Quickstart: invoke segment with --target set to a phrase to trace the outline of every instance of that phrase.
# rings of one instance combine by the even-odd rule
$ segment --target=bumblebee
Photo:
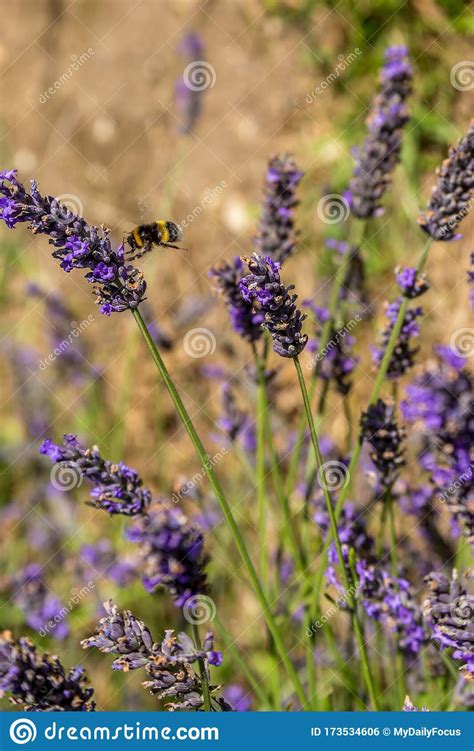
[[[139,258],[146,253],[151,251],[154,246],[161,246],[184,250],[174,243],[181,241],[183,233],[181,229],[176,223],[169,221],[159,220],[151,223],[137,225],[125,239],[130,248],[130,252],[127,257],[131,260]]]

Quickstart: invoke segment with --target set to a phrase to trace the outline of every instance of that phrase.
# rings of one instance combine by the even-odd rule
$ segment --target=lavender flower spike
[[[231,262],[222,264],[211,269],[209,274],[215,281],[218,289],[225,299],[233,328],[243,338],[250,342],[258,341],[262,334],[261,324],[263,320],[262,314],[254,312],[251,302],[244,300],[239,284],[243,277],[243,262],[239,257],[235,257]]]
[[[299,203],[295,194],[295,190],[304,173],[298,170],[293,159],[287,155],[271,157],[266,175],[264,193],[265,197],[262,216],[260,222],[258,235],[255,242],[258,255],[268,256],[281,264],[294,252],[297,240],[297,234],[294,228],[294,209]]]
[[[302,324],[307,315],[302,314],[295,304],[298,295],[289,293],[294,289],[294,285],[286,286],[281,282],[279,273],[280,265],[269,257],[263,257],[255,254],[250,258],[243,258],[249,268],[250,274],[244,277],[240,283],[240,289],[245,300],[252,302],[255,311],[260,311],[263,315],[262,327],[272,335],[274,351],[282,357],[293,358],[299,355],[304,349],[308,340],[308,336],[301,333]]]
[[[191,665],[199,660],[203,661],[207,673],[207,664],[221,665],[221,654],[214,651],[212,632],[207,634],[201,648],[196,648],[190,638],[184,633],[174,634],[173,630],[167,630],[161,644],[154,641],[148,627],[128,610],[121,614],[111,600],[103,604],[108,615],[100,620],[96,635],[81,642],[83,649],[95,647],[102,652],[114,654],[116,658],[112,664],[113,669],[126,672],[143,667],[149,678],[142,685],[163,702],[167,711],[184,710],[199,710],[203,705],[201,678]],[[215,710],[227,710],[232,709],[218,693],[218,687],[210,686],[211,701]]]
[[[387,376],[392,380],[397,380],[407,372],[414,364],[414,360],[419,348],[412,346],[411,338],[419,336],[419,327],[416,320],[423,315],[423,310],[420,306],[411,308],[406,311],[402,325],[387,371]],[[397,320],[398,314],[403,297],[399,297],[386,307],[386,316],[389,323],[383,331],[381,337],[381,347],[372,347],[372,358],[374,363],[378,368],[383,358],[394,326]]]
[[[450,580],[443,574],[432,572],[426,579],[430,589],[429,594],[423,605],[423,614],[431,633],[431,638],[437,642],[442,649],[453,648],[452,658],[464,662],[460,669],[465,671],[467,680],[474,680],[474,596],[468,593],[462,583],[455,569]]]
[[[39,654],[31,641],[24,636],[15,642],[10,632],[6,631],[0,634],[0,698],[7,694],[11,694],[11,702],[26,711],[39,711],[43,712],[58,711],[94,711],[95,704],[91,699],[94,690],[89,686],[82,667],[72,668],[66,673],[58,657],[47,654]]]
[[[121,514],[127,516],[134,516],[144,513],[151,501],[151,492],[143,486],[137,472],[121,462],[116,464],[101,458],[98,447],[94,446],[89,449],[84,448],[74,435],[66,434],[62,445],[55,444],[50,439],[46,439],[41,446],[40,452],[48,456],[54,464],[63,463],[66,470],[69,466],[71,471],[78,474],[76,485],[80,485],[80,478],[85,477],[93,486],[90,494],[92,499],[88,504],[114,514]]]
[[[11,230],[19,223],[27,223],[34,234],[48,234],[50,244],[54,246],[53,257],[59,260],[61,268],[67,272],[76,269],[87,270],[86,280],[94,284],[94,291],[102,313],[108,315],[112,312],[118,312],[136,308],[144,297],[146,284],[141,273],[135,268],[125,262],[123,244],[114,250],[110,241],[109,230],[88,225],[83,218],[73,213],[52,196],[43,196],[39,191],[35,181],[31,181],[31,192],[27,191],[22,183],[16,179],[16,170],[0,172],[0,217]]]
[[[457,145],[451,148],[448,157],[437,170],[437,181],[426,209],[417,220],[424,231],[434,240],[447,241],[461,237],[456,231],[459,224],[465,216],[469,213],[474,185],[474,121],[472,121],[467,135],[460,140]]]
[[[404,437],[404,432],[397,425],[394,415],[394,409],[387,404],[380,398],[376,403],[369,406],[366,412],[361,415],[361,437],[370,444],[372,448],[370,455],[379,473],[382,488],[388,488],[394,483],[400,468],[404,463],[403,450],[402,446]]]
[[[367,121],[368,133],[362,146],[356,150],[356,162],[352,179],[349,186],[350,207],[354,215],[360,218],[368,218],[380,215],[383,211],[380,202],[390,182],[390,175],[399,160],[402,138],[402,129],[409,119],[406,101],[411,91],[412,71],[408,58],[408,51],[404,46],[388,48],[385,55],[385,63],[381,72],[381,89],[373,103],[371,113]]]

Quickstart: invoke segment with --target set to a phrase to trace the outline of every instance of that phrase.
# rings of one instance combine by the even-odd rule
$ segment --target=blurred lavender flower
[[[218,425],[228,438],[231,443],[235,441],[244,428],[248,418],[246,414],[240,410],[237,406],[235,395],[229,383],[225,383],[222,388],[222,400],[223,412],[218,421]]]
[[[415,268],[410,267],[406,267],[403,269],[396,269],[396,281],[404,297],[411,299],[413,299],[422,295],[430,288],[425,274],[418,275]]]
[[[240,289],[245,300],[252,303],[255,311],[263,314],[264,318],[261,326],[272,335],[274,351],[282,357],[293,358],[299,355],[304,349],[308,340],[307,334],[301,334],[302,324],[306,316],[302,314],[295,304],[298,295],[289,293],[294,289],[294,285],[285,286],[280,279],[280,264],[274,261],[269,257],[264,258],[255,254],[250,258],[242,259],[247,263],[250,273],[241,280]]]
[[[470,260],[471,264],[471,268],[468,272],[468,282],[471,287],[470,292],[470,299],[471,307],[474,311],[474,253],[471,253]]]
[[[315,361],[319,376],[324,380],[334,382],[337,391],[342,395],[346,395],[350,392],[352,385],[350,377],[357,364],[359,358],[351,354],[350,349],[355,344],[355,338],[348,334],[345,327],[337,328],[332,325],[327,345],[324,350],[320,351],[319,344],[324,324],[330,317],[328,309],[316,306],[311,300],[305,300],[302,305],[311,310],[314,314],[316,325],[316,338],[309,341],[308,350],[313,353],[317,353]]]
[[[212,268],[209,274],[215,281],[218,289],[226,301],[232,326],[237,333],[249,342],[256,342],[262,335],[262,329],[263,315],[259,312],[255,312],[251,302],[244,299],[239,285],[243,277],[243,262],[239,257],[235,257],[230,263],[224,263],[219,266]]]
[[[205,568],[208,559],[203,550],[204,544],[202,531],[195,525],[191,523],[181,509],[166,502],[162,502],[151,508],[147,514],[138,519],[136,524],[126,531],[126,539],[140,545],[140,554],[144,567],[143,584],[148,592],[152,592],[159,586],[166,586],[173,598],[177,607],[182,607],[189,598],[207,591]]]
[[[471,544],[474,545],[474,479],[473,434],[472,415],[474,411],[473,376],[464,368],[465,360],[455,355],[450,348],[438,347],[437,351],[440,358],[437,364],[429,365],[406,389],[408,399],[402,402],[401,407],[405,418],[409,423],[421,425],[424,432],[424,442],[420,462],[423,468],[430,472],[432,482],[438,491],[441,502],[446,502],[455,520]]]
[[[289,156],[285,154],[272,157],[269,162],[265,180],[263,212],[260,221],[258,235],[255,242],[257,255],[268,257],[281,264],[294,252],[298,236],[294,228],[294,210],[299,203],[296,197],[296,188],[304,173],[298,170],[294,160]]]
[[[6,349],[14,377],[17,391],[19,411],[29,438],[38,439],[49,429],[53,421],[53,414],[48,392],[42,385],[37,375],[40,359],[38,353],[27,347],[19,347],[8,341]]]
[[[370,456],[379,473],[380,481],[383,490],[391,487],[395,481],[401,466],[405,465],[403,446],[405,435],[404,431],[398,427],[394,414],[394,408],[380,399],[376,403],[369,406],[366,412],[362,413],[360,424],[362,439],[370,444],[371,448]]]
[[[11,582],[13,602],[22,610],[27,624],[34,630],[40,633],[46,629],[48,634],[54,638],[62,640],[70,633],[66,620],[63,616],[63,607],[59,599],[46,587],[41,578],[42,567],[38,564],[30,564],[14,576]]]
[[[100,620],[96,635],[81,642],[83,649],[94,647],[105,653],[117,655],[112,664],[113,670],[121,670],[125,672],[139,668],[144,668],[150,679],[141,684],[163,702],[167,711],[184,710],[197,710],[203,706],[201,678],[191,665],[199,660],[204,660],[205,668],[208,674],[207,663],[220,664],[219,653],[214,652],[212,632],[207,634],[201,649],[197,649],[189,637],[184,633],[174,634],[173,630],[167,630],[161,644],[154,641],[148,628],[129,611],[119,612],[114,603],[110,601],[103,604],[108,615]],[[222,697],[218,695],[218,687],[210,686],[211,700],[215,709],[231,709]]]
[[[232,707],[236,712],[247,712],[251,710],[251,697],[246,689],[237,684],[230,684],[224,689],[223,694],[225,699]]]
[[[467,592],[456,570],[454,570],[450,581],[444,574],[433,572],[426,578],[430,592],[423,604],[423,614],[432,639],[444,650],[453,648],[452,657],[462,662],[461,670],[465,671],[465,677],[470,680],[474,679],[474,596]]]
[[[87,281],[94,284],[94,291],[102,313],[107,314],[136,308],[143,298],[146,290],[146,284],[141,273],[125,261],[123,245],[113,250],[108,229],[88,225],[83,218],[73,213],[56,198],[41,195],[35,181],[31,182],[30,194],[16,177],[16,170],[0,172],[0,217],[10,229],[25,221],[34,234],[48,234],[50,244],[54,246],[53,257],[59,260],[61,268],[67,272],[76,269],[88,270],[85,276]]]
[[[368,133],[362,146],[354,151],[356,162],[352,179],[349,186],[349,198],[353,214],[360,218],[368,218],[380,215],[384,212],[380,202],[390,182],[391,174],[399,160],[404,125],[408,122],[409,116],[406,101],[411,91],[412,71],[408,58],[408,51],[404,46],[388,48],[385,54],[385,63],[381,72],[381,89],[373,103],[370,116],[367,121]]]
[[[117,555],[107,539],[103,539],[94,544],[86,544],[81,546],[80,551],[80,555],[85,565],[85,574],[88,578],[93,579],[98,576],[102,576],[113,581],[118,587],[125,587],[131,584],[137,575],[137,562],[125,560]]]
[[[24,637],[16,641],[12,639],[10,632],[6,631],[0,634],[0,697],[11,693],[11,702],[26,711],[94,711],[95,703],[91,700],[93,690],[88,683],[82,667],[72,668],[66,673],[58,657],[44,653],[40,655],[30,640]]]
[[[182,75],[176,82],[175,87],[175,104],[180,119],[179,132],[186,134],[192,133],[201,114],[202,110],[202,96],[206,87],[192,86],[192,88]],[[195,32],[189,32],[180,41],[178,48],[179,52],[185,57],[189,64],[196,63],[203,61],[204,53],[203,45],[200,37]]]
[[[72,472],[77,472],[76,486],[80,484],[80,478],[84,476],[93,487],[90,493],[92,499],[88,504],[114,514],[122,514],[126,516],[133,516],[144,513],[151,500],[151,492],[143,486],[137,472],[121,462],[115,464],[102,458],[97,446],[87,449],[82,446],[74,435],[66,434],[61,446],[48,439],[44,440],[39,451],[48,456],[54,464],[63,463],[65,469],[70,468]]]
[[[404,703],[402,710],[405,711],[409,712],[420,711],[417,707],[413,705],[413,704],[408,694],[405,698]],[[422,707],[421,710],[422,712],[426,712],[429,711],[426,707]]]
[[[382,623],[390,632],[396,634],[399,648],[408,658],[413,659],[419,656],[420,651],[426,640],[423,627],[421,610],[415,600],[410,583],[404,578],[395,578],[378,566],[363,559],[356,562],[356,571],[359,578],[358,596],[367,615],[371,618]]]
[[[405,374],[414,364],[414,358],[420,348],[411,346],[411,338],[419,336],[419,326],[415,320],[424,314],[421,307],[415,307],[407,310],[405,314],[399,336],[394,348],[387,372],[387,376],[392,380],[396,380]],[[372,347],[372,357],[375,365],[378,367],[382,361],[391,333],[396,322],[400,306],[403,298],[400,297],[386,307],[386,316],[389,322],[387,326],[382,333],[381,338],[381,347]]]
[[[448,157],[437,170],[437,181],[426,209],[417,220],[422,228],[433,240],[446,241],[460,238],[462,235],[456,233],[457,226],[469,212],[471,205],[471,198],[474,185],[474,122],[472,120],[467,135],[460,139],[456,146],[451,147]]]

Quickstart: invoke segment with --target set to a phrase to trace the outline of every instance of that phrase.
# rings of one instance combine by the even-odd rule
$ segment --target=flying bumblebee
[[[125,238],[125,242],[130,246],[130,251],[127,255],[130,261],[139,258],[152,250],[154,246],[162,246],[181,250],[185,250],[174,243],[181,241],[183,235],[182,230],[178,225],[171,221],[159,220],[155,222],[137,225]]]

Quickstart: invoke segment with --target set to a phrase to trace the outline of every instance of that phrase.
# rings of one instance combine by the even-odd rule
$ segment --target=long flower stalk
[[[400,305],[396,321],[394,325],[381,362],[377,374],[369,399],[369,405],[374,404],[378,399],[392,356],[393,352],[401,330],[408,305],[410,301],[404,297]],[[362,447],[362,443],[360,439],[356,444],[347,471],[349,481],[342,489],[334,509],[336,521],[337,521],[349,493],[351,485],[350,479],[355,475]],[[329,530],[321,554],[321,562],[317,570],[315,578],[315,594],[316,602],[318,601],[325,570],[327,553],[333,539],[331,530]],[[417,265],[417,274],[421,273],[425,266],[432,241],[430,238],[425,245]]]
[[[254,353],[257,371],[257,435],[256,458],[256,486],[258,513],[258,531],[260,562],[260,573],[264,588],[268,596],[270,588],[269,554],[267,540],[267,509],[265,456],[266,412],[267,408],[265,374],[265,365],[256,355],[256,350],[254,346]]]
[[[361,624],[357,612],[357,605],[354,595],[354,582],[350,581],[338,532],[335,514],[327,483],[323,459],[321,453],[316,429],[311,409],[310,401],[299,359],[295,356],[294,361],[302,396],[312,444],[317,465],[321,475],[321,481],[332,533],[335,543],[340,565],[344,585],[348,596],[352,614],[352,621],[359,649],[365,683],[374,709],[378,711],[379,707],[372,677]]]
[[[132,313],[166,386],[181,420],[191,440],[201,462],[204,471],[215,494],[249,577],[256,596],[262,609],[263,616],[273,639],[280,658],[286,669],[297,696],[304,708],[307,700],[304,689],[299,677],[286,649],[281,635],[243,538],[228,502],[210,463],[207,454],[196,430],[162,358],[138,309],[133,309]]]

